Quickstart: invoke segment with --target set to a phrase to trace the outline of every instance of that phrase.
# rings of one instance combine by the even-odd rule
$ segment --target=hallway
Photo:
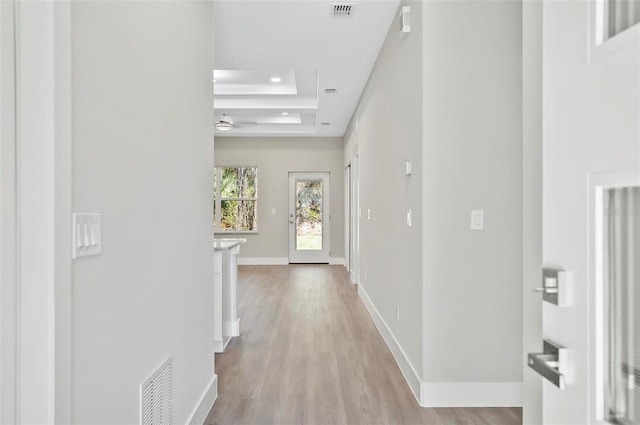
[[[211,425],[252,424],[298,424],[317,425],[342,424],[514,425],[521,424],[521,408],[448,408],[426,409],[418,406],[392,356],[358,297],[355,287],[348,283],[348,275],[343,267],[320,265],[292,265],[288,266],[241,266],[239,270],[238,306],[241,319],[241,336],[231,341],[225,353],[216,355],[216,369],[219,379],[219,396],[205,423]]]

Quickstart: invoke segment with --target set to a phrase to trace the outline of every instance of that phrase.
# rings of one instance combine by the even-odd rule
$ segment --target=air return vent
[[[172,425],[172,358],[170,357],[165,361],[140,385],[140,425]]]
[[[332,3],[330,12],[332,18],[344,19],[345,18],[352,18],[354,11],[354,4],[350,3]]]

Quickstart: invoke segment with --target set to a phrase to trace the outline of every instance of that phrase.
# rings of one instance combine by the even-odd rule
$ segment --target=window
[[[638,270],[640,250],[640,187],[606,189],[604,199],[604,215],[605,219],[603,236],[604,244],[604,320],[605,350],[604,354],[605,376],[605,418],[609,423],[625,425],[640,425],[640,329],[638,317],[640,310],[640,274]]]
[[[258,177],[257,167],[250,167],[246,166],[236,167],[225,166],[227,167],[215,167],[214,178],[214,232],[246,233],[257,232]]]
[[[610,38],[624,31],[634,25],[640,22],[640,0],[608,0],[607,15],[607,38]]]

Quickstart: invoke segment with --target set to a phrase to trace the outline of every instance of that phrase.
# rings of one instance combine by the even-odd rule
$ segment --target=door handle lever
[[[533,289],[532,292],[539,293],[555,294],[558,293],[558,288],[556,287],[540,287]]]

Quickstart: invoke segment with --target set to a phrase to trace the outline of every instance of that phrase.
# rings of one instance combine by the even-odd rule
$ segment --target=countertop
[[[226,251],[231,249],[246,242],[246,239],[242,238],[214,238],[214,251]]]

